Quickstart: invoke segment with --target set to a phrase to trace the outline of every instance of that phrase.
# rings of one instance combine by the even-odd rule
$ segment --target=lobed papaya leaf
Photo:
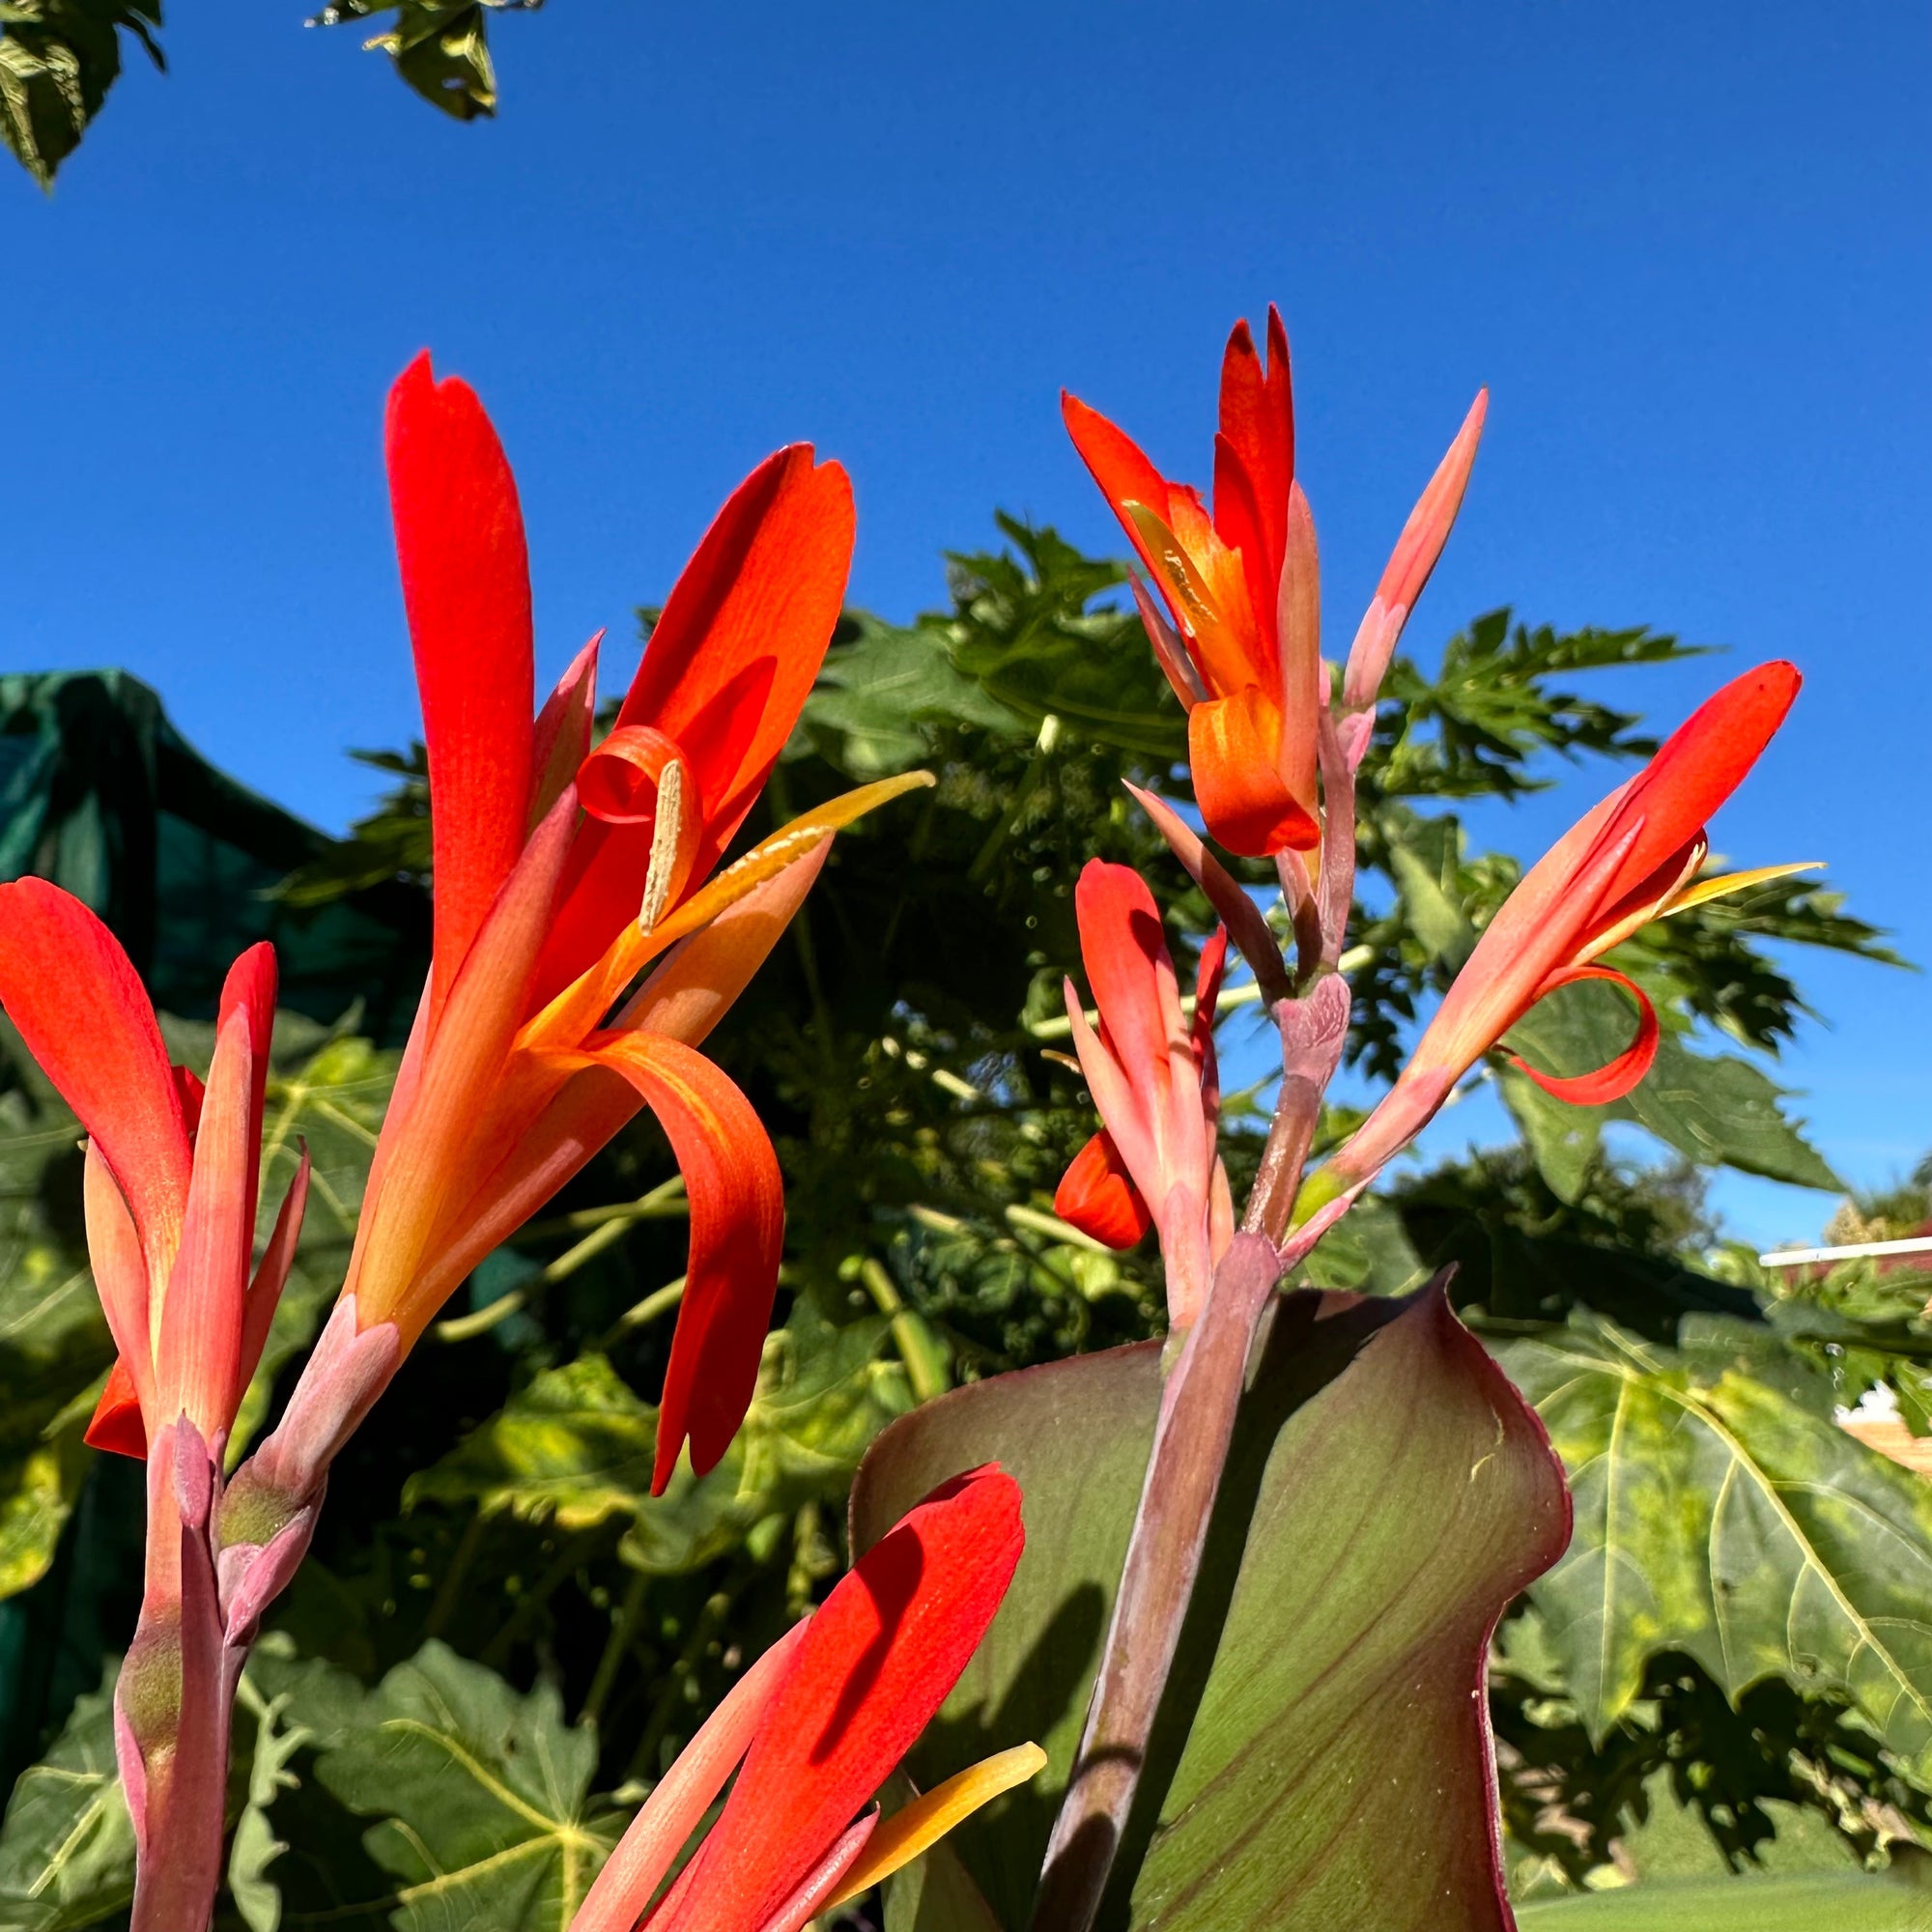
[[[1781,1675],[1809,1692],[1844,1695],[1921,1780],[1932,1765],[1932,1488],[1864,1446],[1833,1421],[1829,1388],[1805,1389],[1806,1374],[1767,1330],[1736,1330],[1733,1348],[1719,1346],[1729,1325],[1710,1321],[1706,1348],[1670,1350],[1581,1310],[1560,1333],[1505,1345],[1499,1357],[1548,1427],[1575,1484],[1577,1532],[1569,1552],[1531,1591],[1560,1685],[1598,1738],[1639,1697],[1647,1659],[1663,1648],[1687,1651],[1734,1700],[1758,1680]]]

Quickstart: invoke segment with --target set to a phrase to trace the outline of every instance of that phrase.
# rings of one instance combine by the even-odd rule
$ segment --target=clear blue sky
[[[574,0],[496,22],[502,118],[465,128],[417,101],[350,30],[303,32],[303,0],[170,6],[168,79],[135,62],[51,200],[0,173],[9,482],[0,662],[13,668],[121,663],[158,686],[180,725],[215,761],[330,827],[369,795],[342,747],[403,741],[415,725],[378,461],[384,387],[418,346],[477,383],[505,435],[525,492],[546,665],[664,589],[729,484],[777,442],[810,437],[853,469],[862,512],[856,597],[895,616],[939,601],[938,550],[982,541],[996,502],[1051,521],[1094,549],[1119,542],[1058,427],[1063,383],[1133,427],[1159,460],[1206,482],[1215,357],[1232,318],[1281,302],[1295,349],[1302,453],[1339,649],[1408,504],[1480,382],[1493,388],[1490,430],[1462,526],[1409,638],[1425,645],[1496,603],[1556,624],[1651,622],[1749,658],[1788,654],[1810,679],[1794,723],[1717,833],[1739,862],[1823,856],[1854,905],[1932,962],[1925,828],[1932,315],[1932,42],[1921,7],[1764,4],[1222,6],[669,7],[657,0]],[[1928,982],[1916,976],[1800,962],[1825,1014],[1787,1064],[1823,1146],[1848,1176],[1880,1181],[1932,1144]],[[1817,1201],[1746,1185],[1722,1197],[1742,1231],[1767,1239],[1813,1226]],[[1634,701],[1681,712],[1724,671],[1713,661],[1631,682]],[[1525,850],[1596,794],[1592,774],[1501,829]]]

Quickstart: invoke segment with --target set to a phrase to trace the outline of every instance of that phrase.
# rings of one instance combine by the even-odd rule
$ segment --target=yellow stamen
[[[1151,508],[1134,500],[1122,506],[1158,563],[1208,665],[1223,683],[1237,676],[1245,666],[1245,656],[1205,577],[1171,526]]]
[[[852,790],[797,818],[723,871],[645,933],[629,922],[603,958],[557,994],[519,1034],[516,1047],[526,1051],[575,1047],[602,1019],[642,967],[678,941],[705,925],[769,879],[808,854],[829,837],[884,803],[910,790],[936,782],[931,773],[918,770]]]
[[[1001,1794],[1032,1778],[1047,1762],[1046,1753],[1036,1744],[1028,1743],[996,1754],[952,1777],[879,1824],[859,1860],[849,1870],[838,1890],[819,1909],[826,1912],[863,1893],[911,1861],[972,1813]]]
[[[1805,871],[1824,868],[1824,862],[1798,862],[1745,870],[1700,881],[1673,898],[1657,916],[1667,917],[1700,904],[1740,892],[1757,884]]]
[[[640,935],[648,935],[657,924],[670,897],[675,879],[682,828],[683,768],[676,758],[668,761],[660,773],[646,880],[637,924]]]

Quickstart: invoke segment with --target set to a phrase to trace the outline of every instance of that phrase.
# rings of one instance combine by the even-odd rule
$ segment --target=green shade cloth
[[[390,1045],[405,1037],[427,961],[430,913],[422,893],[404,882],[379,886],[316,908],[290,908],[271,895],[280,880],[328,848],[327,836],[246,788],[200,757],[170,723],[156,693],[124,670],[0,675],[0,879],[35,873],[60,884],[99,913],[129,952],[159,1009],[192,1019],[213,1016],[226,966],[246,946],[268,938],[278,950],[283,1006],[328,1024],[361,1001],[360,1030]]]

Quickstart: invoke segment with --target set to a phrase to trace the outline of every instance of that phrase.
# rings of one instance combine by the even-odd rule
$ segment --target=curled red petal
[[[690,1205],[691,1243],[687,1276],[659,1414],[653,1493],[662,1493],[688,1438],[694,1466],[700,1475],[716,1465],[728,1446],[751,1404],[775,1294],[783,1226],[782,1180],[771,1140],[747,1098],[721,1069],[696,1050],[663,1035],[635,1031],[594,1036],[582,1054],[559,1058],[606,1066],[627,1079],[663,1124],[685,1180]]]
[[[708,875],[750,810],[796,722],[817,674],[842,604],[853,544],[854,515],[849,478],[837,462],[815,463],[810,446],[799,443],[769,457],[732,495],[674,585],[619,715],[618,726],[649,726],[673,742],[705,815],[689,872],[693,884]],[[627,919],[635,919],[650,865],[649,826],[593,823],[582,826],[538,980],[538,1002],[547,1001],[601,957]]]
[[[1637,1031],[1630,1046],[1600,1068],[1581,1075],[1560,1076],[1541,1072],[1519,1056],[1512,1056],[1514,1065],[1553,1096],[1576,1105],[1603,1104],[1622,1098],[1637,1086],[1654,1065],[1660,1037],[1660,1023],[1653,1004],[1641,988],[1621,972],[1600,965],[1585,965],[1551,975],[1538,994],[1585,980],[1605,980],[1626,991],[1637,1005]]]
[[[813,1618],[746,1756],[730,1798],[652,1932],[761,1927],[784,1905],[898,1763],[951,1690],[1000,1605],[1023,1549],[1018,1485],[995,1464],[943,1484],[864,1554]]]
[[[440,1014],[464,957],[524,846],[532,771],[533,671],[531,608],[525,532],[514,480],[497,434],[473,390],[458,379],[437,382],[425,351],[391,387],[386,423],[386,457],[399,562],[424,722],[433,814],[435,910],[432,1024]]]
[[[1054,1211],[1060,1218],[1108,1248],[1124,1251],[1137,1245],[1152,1230],[1152,1215],[1131,1178],[1111,1136],[1103,1128],[1085,1144],[1064,1174],[1054,1198]]]
[[[1247,686],[1233,695],[1195,705],[1188,715],[1189,760],[1198,803],[1210,834],[1226,848],[1243,856],[1265,857],[1286,849],[1311,850],[1320,845],[1320,828],[1307,803],[1297,798],[1280,773],[1282,712],[1260,687]]]

